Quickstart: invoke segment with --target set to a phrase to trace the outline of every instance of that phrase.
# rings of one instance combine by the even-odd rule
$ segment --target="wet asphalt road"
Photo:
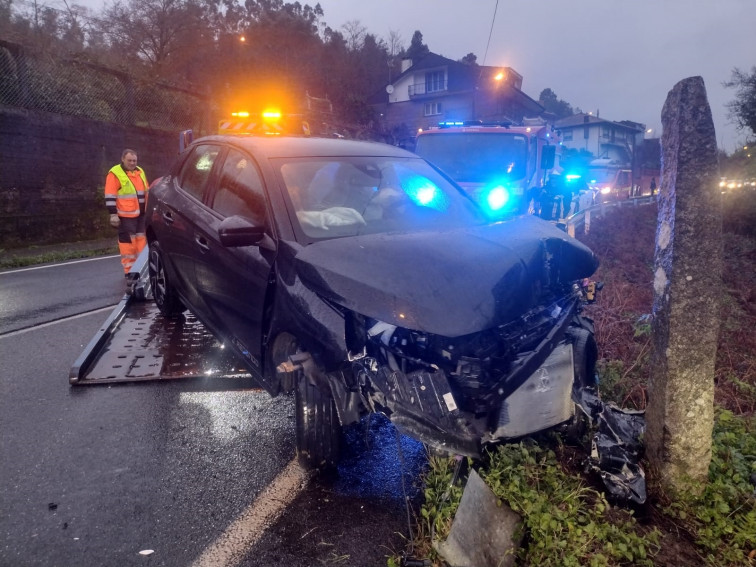
[[[288,397],[271,398],[246,381],[185,381],[70,387],[67,378],[70,366],[110,312],[102,308],[118,302],[123,284],[117,258],[26,271],[0,273],[0,558],[0,566],[191,565],[265,494],[265,489],[294,458],[292,400]],[[402,483],[407,494],[418,496],[417,478],[424,463],[423,446],[407,438],[397,438],[394,429],[382,419],[375,418],[347,430],[344,461],[336,478],[312,478],[279,518],[253,534],[254,545],[242,547],[227,564],[249,566],[386,565],[386,556],[401,549],[408,530]]]

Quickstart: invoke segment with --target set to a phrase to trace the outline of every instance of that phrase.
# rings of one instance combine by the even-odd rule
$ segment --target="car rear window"
[[[197,199],[203,201],[207,188],[213,165],[221,148],[216,145],[210,145],[202,144],[197,146],[193,149],[191,154],[184,163],[179,174],[179,186],[183,190]]]

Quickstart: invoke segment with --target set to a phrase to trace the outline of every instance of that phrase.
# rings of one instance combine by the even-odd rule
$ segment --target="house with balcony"
[[[587,113],[571,115],[555,122],[554,127],[560,132],[563,146],[568,148],[587,151],[593,154],[596,159],[604,159],[627,168],[632,168],[637,150],[643,142],[645,130],[645,125],[629,121],[612,122]]]
[[[510,67],[500,67],[471,65],[452,60],[434,53],[430,53],[418,61],[403,60],[401,74],[387,85],[384,93],[379,93],[371,99],[371,104],[380,120],[380,126],[383,131],[394,131],[401,128],[411,137],[420,129],[426,129],[441,122],[479,120],[486,122],[500,122],[505,121],[520,123],[524,117],[540,117],[544,110],[539,103],[521,91],[523,77]]]

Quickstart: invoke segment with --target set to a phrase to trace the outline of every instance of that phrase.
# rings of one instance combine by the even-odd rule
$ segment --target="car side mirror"
[[[257,245],[262,241],[265,235],[265,226],[258,226],[246,219],[235,215],[226,218],[221,223],[219,227],[218,232],[221,244],[227,247],[235,247]]]

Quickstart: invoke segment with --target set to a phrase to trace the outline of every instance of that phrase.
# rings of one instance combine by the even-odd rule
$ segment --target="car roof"
[[[194,144],[205,142],[219,142],[236,146],[269,158],[312,157],[367,156],[400,157],[408,157],[417,158],[416,155],[397,147],[382,143],[329,138],[282,136],[250,136],[212,135],[195,140]]]

